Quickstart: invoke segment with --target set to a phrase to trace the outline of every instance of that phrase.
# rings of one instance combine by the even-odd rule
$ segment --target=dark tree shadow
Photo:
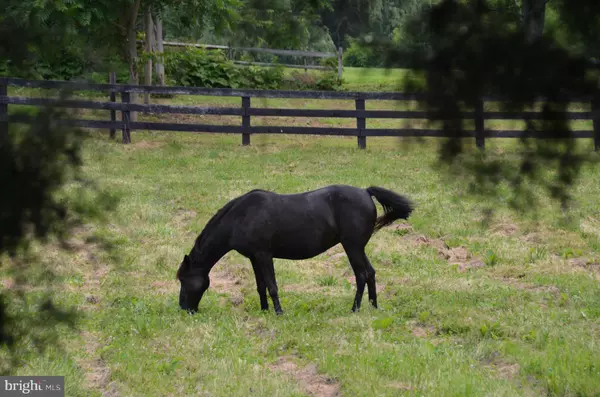
[[[511,193],[509,205],[521,211],[536,211],[540,189],[566,209],[572,196],[571,189],[576,182],[584,165],[598,160],[591,147],[583,148],[575,141],[567,112],[570,100],[580,100],[587,106],[593,100],[598,98],[597,76],[586,54],[559,45],[551,33],[532,40],[513,11],[495,8],[490,2],[483,0],[464,2],[445,0],[434,6],[426,8],[406,25],[404,33],[412,45],[399,47],[387,42],[378,42],[379,49],[388,53],[388,66],[395,67],[406,64],[408,58],[413,69],[401,83],[400,90],[407,92],[426,92],[425,108],[431,118],[443,118],[434,124],[450,136],[439,145],[438,168],[448,172],[448,183],[455,181],[468,185],[468,193],[490,198],[498,196],[500,189],[509,186]],[[490,152],[479,152],[473,147],[474,138],[464,139],[465,134],[473,133],[473,121],[465,119],[462,112],[473,111],[483,96],[504,98],[497,110],[509,112],[529,112],[539,109],[542,113],[540,119],[524,116],[525,131],[516,150],[507,155]],[[573,26],[577,20],[586,21],[580,9],[565,3],[561,5],[565,12],[564,19]],[[600,11],[598,2],[590,6]],[[581,29],[573,28],[574,35]]]

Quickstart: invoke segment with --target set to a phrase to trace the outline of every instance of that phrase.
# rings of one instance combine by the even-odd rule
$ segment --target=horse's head
[[[182,309],[192,313],[197,312],[199,303],[205,291],[209,288],[210,282],[208,275],[203,269],[192,267],[190,258],[186,254],[177,272],[177,279],[180,281],[181,285],[179,300],[179,304]]]

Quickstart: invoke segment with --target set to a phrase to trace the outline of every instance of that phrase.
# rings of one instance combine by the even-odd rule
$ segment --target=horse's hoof
[[[283,310],[278,310],[280,311],[276,311],[276,315],[280,316],[283,315]]]

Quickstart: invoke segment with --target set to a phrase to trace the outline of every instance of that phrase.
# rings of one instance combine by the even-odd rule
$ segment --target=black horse
[[[400,218],[407,219],[412,211],[411,204],[406,198],[381,187],[371,187],[364,189],[342,185],[334,185],[299,194],[284,195],[262,190],[253,190],[230,201],[211,218],[197,239],[189,255],[185,255],[176,275],[181,284],[179,303],[181,308],[190,312],[196,312],[201,298],[210,285],[209,273],[218,260],[233,249],[251,260],[262,310],[268,310],[267,288],[273,302],[275,312],[279,315],[283,312],[279,301],[273,259],[278,258],[298,260],[312,258],[341,242],[348,257],[356,278],[357,289],[352,311],[360,309],[364,288],[367,283],[369,300],[377,308],[375,271],[365,253],[365,247],[374,232]],[[371,196],[375,197],[384,208],[384,214],[378,218],[376,208]]]

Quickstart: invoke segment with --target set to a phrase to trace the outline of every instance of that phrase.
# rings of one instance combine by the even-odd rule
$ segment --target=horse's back
[[[372,233],[375,217],[375,207],[368,193],[363,189],[345,185],[333,185],[307,192],[294,194],[283,194],[262,190],[254,190],[247,193],[237,204],[235,209],[237,222],[234,232],[236,243],[241,249],[248,250],[266,247],[273,251],[274,257],[293,259],[302,259],[312,257],[339,243],[344,236],[358,236],[360,241],[367,239]]]

